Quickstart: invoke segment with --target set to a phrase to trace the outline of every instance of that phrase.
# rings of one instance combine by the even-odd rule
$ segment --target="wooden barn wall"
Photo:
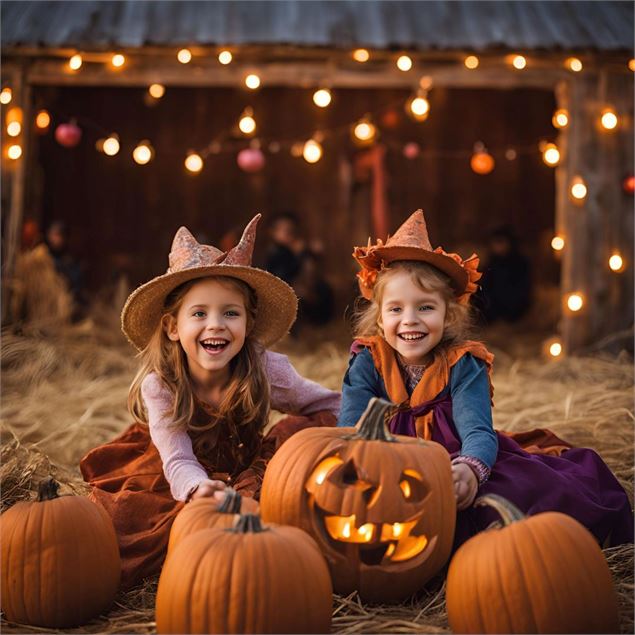
[[[51,133],[37,138],[33,146],[25,217],[37,217],[45,226],[54,219],[66,220],[70,228],[72,248],[85,263],[92,290],[110,281],[114,269],[127,258],[133,285],[165,270],[171,237],[181,224],[217,243],[226,232],[245,223],[257,210],[265,214],[257,245],[256,261],[262,262],[267,217],[280,210],[296,210],[309,237],[322,239],[326,247],[326,272],[345,302],[354,270],[350,256],[353,242],[366,243],[370,211],[359,199],[368,193],[368,183],[356,182],[354,152],[344,125],[369,112],[392,109],[398,117],[390,129],[378,118],[388,150],[386,160],[390,222],[393,228],[419,206],[425,210],[433,243],[469,256],[472,249],[481,249],[488,232],[504,223],[515,227],[538,275],[549,284],[559,284],[559,268],[549,247],[554,224],[554,171],[544,165],[535,146],[540,138],[556,138],[550,121],[556,102],[552,92],[531,89],[503,90],[433,89],[430,94],[432,116],[422,124],[407,118],[403,106],[409,91],[337,89],[331,106],[323,111],[312,104],[310,90],[297,88],[265,88],[256,93],[226,88],[168,88],[165,97],[152,107],[145,105],[141,88],[34,88],[34,106],[50,109],[56,123],[76,116],[85,133],[81,145],[70,150],[56,144]],[[210,155],[201,174],[192,176],[182,166],[187,149],[200,149],[234,125],[244,106],[253,105],[260,132],[267,138],[279,141],[308,138],[320,127],[344,127],[341,135],[324,139],[325,158],[313,166],[285,152],[266,154],[267,164],[260,173],[249,175],[237,168],[234,152]],[[456,151],[469,151],[477,139],[496,152],[496,170],[483,177],[471,172],[468,158],[451,156]],[[114,130],[122,139],[121,153],[112,159],[95,151],[95,140]],[[130,157],[134,144],[146,138],[152,141],[157,157],[147,166],[137,166]],[[401,146],[410,140],[420,144],[423,155],[411,161],[402,155]],[[502,156],[509,145],[518,149],[518,157],[511,162]],[[433,156],[444,149],[450,156]]]

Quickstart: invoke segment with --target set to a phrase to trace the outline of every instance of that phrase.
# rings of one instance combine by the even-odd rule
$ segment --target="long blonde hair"
[[[445,302],[446,311],[443,335],[441,340],[437,347],[442,351],[453,345],[469,340],[472,333],[471,318],[468,307],[458,302],[448,276],[435,267],[425,262],[404,260],[392,262],[378,273],[371,301],[364,306],[357,309],[354,319],[354,333],[355,337],[383,336],[383,332],[379,324],[383,295],[387,284],[396,274],[404,272],[409,274],[413,283],[423,291],[439,293]]]
[[[202,279],[195,279],[182,284],[170,293],[165,301],[161,319],[149,343],[140,354],[141,365],[130,387],[128,399],[128,408],[136,422],[147,423],[147,415],[141,392],[142,383],[150,373],[154,373],[169,390],[174,398],[173,408],[170,414],[174,427],[181,427],[198,432],[211,431],[222,422],[226,423],[230,432],[242,429],[244,433],[236,435],[244,442],[256,443],[256,439],[268,419],[270,404],[270,391],[262,359],[262,347],[250,337],[257,314],[257,298],[253,289],[239,279],[223,276],[214,276],[215,280],[240,292],[244,299],[247,316],[247,333],[243,347],[230,362],[230,381],[222,401],[211,413],[208,421],[201,423],[195,421],[197,402],[188,368],[186,355],[179,341],[171,341],[167,336],[164,326],[168,316],[176,317],[185,295],[192,286]]]

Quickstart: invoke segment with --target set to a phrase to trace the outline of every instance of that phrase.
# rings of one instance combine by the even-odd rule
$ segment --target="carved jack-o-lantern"
[[[335,591],[345,594],[357,589],[364,600],[390,602],[402,599],[418,589],[444,565],[450,554],[454,532],[456,508],[448,453],[441,445],[409,437],[392,435],[385,429],[384,416],[389,404],[374,398],[355,428],[309,428],[295,434],[277,452],[267,467],[261,495],[261,515],[267,521],[298,526],[312,535],[320,546],[329,564]]]

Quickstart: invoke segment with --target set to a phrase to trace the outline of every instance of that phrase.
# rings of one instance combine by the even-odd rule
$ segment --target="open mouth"
[[[426,333],[416,332],[411,333],[401,333],[397,336],[404,341],[410,342],[423,340],[427,335]]]
[[[201,346],[210,354],[217,354],[223,351],[229,345],[229,341],[223,338],[209,338],[200,342]]]
[[[365,565],[375,565],[406,561],[411,559],[423,552],[429,543],[426,535],[416,536],[411,534],[419,519],[401,523],[366,523],[356,527],[355,516],[343,516],[323,515],[324,526],[331,540],[342,543],[353,543],[359,545],[359,558]]]

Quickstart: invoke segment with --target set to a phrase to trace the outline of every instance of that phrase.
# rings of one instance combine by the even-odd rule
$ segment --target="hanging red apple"
[[[237,156],[237,163],[242,170],[249,173],[254,173],[259,171],[265,166],[265,156],[259,148],[247,148],[240,151]]]
[[[78,145],[82,136],[82,131],[77,125],[74,120],[73,120],[68,123],[60,124],[55,131],[55,140],[61,145],[65,147],[74,147]]]

